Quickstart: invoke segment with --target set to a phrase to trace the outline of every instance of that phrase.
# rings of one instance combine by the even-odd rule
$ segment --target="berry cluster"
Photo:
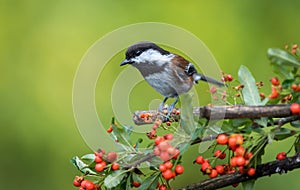
[[[222,76],[221,80],[224,82],[229,82],[233,81],[233,76],[230,74],[224,74],[222,71]]]
[[[251,167],[249,167],[250,160],[253,156],[251,152],[247,152],[243,146],[242,145],[244,141],[243,136],[239,134],[233,134],[229,137],[225,134],[220,134],[219,136],[218,134],[216,141],[218,145],[227,145],[230,150],[232,151],[232,155],[230,159],[229,163],[217,165],[214,167],[211,166],[210,160],[206,159],[202,156],[201,155],[196,158],[195,163],[200,164],[201,166],[201,171],[205,174],[209,175],[210,178],[214,178],[218,176],[218,175],[222,175],[232,173],[238,171],[242,173],[246,173],[250,176],[254,176],[255,174],[255,169]],[[225,151],[217,150],[216,150],[214,154],[215,159],[225,159],[226,155]]]
[[[162,137],[163,136],[158,136],[156,137],[154,142],[155,144],[155,146],[153,150],[154,154],[158,156],[164,161],[168,161],[172,159],[177,159],[180,153],[180,151],[176,148],[171,145],[170,142],[173,138],[173,135],[171,134],[167,134]]]
[[[110,152],[106,154],[105,155],[105,150],[102,149],[97,152],[94,152],[95,157],[94,159],[95,165],[94,170],[100,173],[103,172],[108,172],[111,170],[118,170],[121,168],[120,167],[119,163],[115,162],[117,159],[117,153],[115,152]],[[100,187],[96,184],[88,180],[81,176],[76,176],[73,182],[73,185],[77,187],[80,187],[80,190],[98,190],[99,188]]]
[[[99,190],[99,187],[95,184],[92,182],[88,180],[86,180],[82,177],[80,176],[76,176],[73,182],[73,185],[76,187],[80,187],[79,190]]]
[[[115,152],[109,152],[106,156],[104,150],[102,150],[98,152],[94,152],[95,156],[94,162],[96,163],[95,168],[95,169],[97,172],[101,172],[105,170],[110,168],[106,167],[107,166],[107,162],[111,163],[111,169],[113,170],[117,170],[121,167],[120,166],[117,162],[113,162],[117,160],[117,153]]]
[[[283,91],[282,90],[282,85],[281,87],[280,82],[278,78],[276,77],[274,77],[270,79],[270,81],[272,85],[272,91],[270,95],[267,97],[270,99],[274,99],[278,98],[280,94],[279,92]]]
[[[290,51],[292,54],[296,54],[297,52],[298,45],[297,44],[293,44],[290,49]],[[287,46],[286,44],[285,49],[287,49],[288,51],[289,47],[288,44]]]
[[[167,180],[169,180],[176,177],[176,175],[179,175],[183,173],[184,172],[184,168],[181,164],[180,166],[179,164],[174,167],[173,163],[171,161],[168,161],[164,162],[165,163],[159,165],[159,169],[162,173],[162,177]],[[172,169],[173,167],[173,171]]]

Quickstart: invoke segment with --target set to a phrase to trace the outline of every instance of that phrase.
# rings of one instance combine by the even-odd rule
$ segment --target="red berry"
[[[173,138],[173,134],[166,134],[165,136],[164,134],[164,139],[167,140],[172,140]]]
[[[158,147],[156,147],[153,149],[153,153],[157,156],[159,156],[161,152],[160,151]]]
[[[277,160],[282,160],[286,158],[286,152],[280,152],[282,153],[278,153],[276,157]]]
[[[208,169],[212,168],[211,167],[209,163],[210,162],[204,162],[201,167],[201,170],[204,172]]]
[[[157,136],[155,139],[155,145],[159,145],[160,143],[164,141],[164,138],[160,136]]]
[[[80,187],[81,186],[81,182],[75,179],[74,178],[73,185],[76,187]]]
[[[236,159],[236,165],[239,166],[244,166],[245,164],[245,158],[241,156],[237,156]]]
[[[223,134],[219,134],[221,135],[218,135],[217,139],[217,143],[221,145],[223,145],[227,144],[228,140],[228,139],[227,135]]]
[[[168,142],[164,141],[162,142],[158,145],[158,147],[160,150],[161,151],[167,151],[167,149],[171,146]]]
[[[228,141],[229,148],[232,150],[235,150],[237,147],[237,139],[233,137],[230,137]]]
[[[217,177],[218,173],[216,169],[212,169],[210,174],[209,175],[210,178],[214,178]]]
[[[165,165],[164,164],[160,164],[159,166],[159,170],[162,172],[166,171],[167,169]]]
[[[108,133],[111,133],[113,130],[112,126],[110,126],[107,130]]]
[[[139,187],[141,184],[139,182],[133,181],[132,184],[134,187]]]
[[[173,166],[172,162],[168,161],[164,163],[164,164],[167,169],[171,169]]]
[[[217,92],[217,88],[214,86],[213,85],[210,89],[210,91],[213,95],[214,94]]]
[[[238,146],[240,147],[237,147],[235,151],[237,157],[238,156],[243,156],[245,152],[245,150],[242,146]]]
[[[175,168],[176,175],[177,174],[182,174],[184,171],[184,167],[181,165],[177,165]]]
[[[298,86],[296,84],[292,84],[291,87],[294,91],[296,91]]]
[[[233,80],[233,78],[231,74],[228,74],[226,77],[229,82]]]
[[[175,149],[175,151],[174,155],[170,155],[174,157],[172,158],[176,160],[180,154],[180,151],[177,149]]]
[[[235,137],[237,141],[237,145],[242,145],[244,140],[243,141],[243,136],[239,134],[235,134],[234,137]]]
[[[250,160],[251,159],[253,155],[252,152],[247,152],[244,157],[246,158],[244,159]]]
[[[249,168],[247,172],[248,175],[250,176],[254,176],[255,174],[255,169],[253,168]]]
[[[214,154],[214,156],[220,158],[220,159],[224,159],[226,156],[226,155],[224,152],[223,154],[221,150],[216,150]]]
[[[121,166],[117,163],[113,163],[111,167],[113,171],[114,170],[118,170],[120,167]]]
[[[197,164],[203,164],[204,162],[204,157],[202,156],[198,156],[195,161]]]
[[[230,160],[230,165],[233,167],[237,166],[237,157],[232,157]]]
[[[96,156],[94,160],[96,163],[100,163],[104,160],[99,156]]]
[[[163,184],[159,186],[159,190],[167,190],[167,186],[164,184]]]
[[[290,105],[290,111],[294,114],[299,114],[300,112],[300,105],[298,103],[294,103]]]
[[[117,158],[117,153],[115,152],[109,152],[107,156],[107,161],[110,162],[114,162]]]
[[[215,168],[218,173],[219,174],[223,174],[224,172],[224,166],[221,165],[217,165]]]
[[[162,173],[163,178],[167,179],[165,180],[171,180],[169,179],[173,178],[173,172],[169,169],[165,171]]]
[[[274,77],[270,79],[271,83],[275,86],[281,85],[280,84],[280,82],[278,78],[276,77]]]
[[[93,182],[89,181],[87,181],[85,185],[86,190],[94,190],[95,188],[95,184]]]
[[[175,148],[171,146],[171,148],[170,146],[167,150],[168,154],[172,157],[176,154],[176,148]]]
[[[171,156],[170,156],[168,152],[164,151],[161,151],[159,157],[160,155],[160,159],[164,161],[168,161],[173,157]]]
[[[97,163],[95,166],[95,170],[98,172],[102,172],[103,171],[105,166],[101,163]]]
[[[279,94],[276,88],[277,87],[272,87],[272,93],[267,97],[270,99],[274,99],[278,98]]]

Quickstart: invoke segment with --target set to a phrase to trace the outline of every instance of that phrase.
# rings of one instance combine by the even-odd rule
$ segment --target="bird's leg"
[[[179,97],[177,96],[174,102],[169,106],[168,111],[168,118],[172,112],[172,111],[175,107],[175,106],[179,99]]]
[[[159,112],[162,112],[164,107],[165,102],[168,100],[168,97],[165,97],[163,101],[160,105],[158,109]]]

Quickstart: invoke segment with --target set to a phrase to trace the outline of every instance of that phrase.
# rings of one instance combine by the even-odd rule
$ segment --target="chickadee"
[[[173,109],[175,105],[178,101],[178,97],[180,94],[187,93],[193,86],[196,83],[200,80],[221,86],[225,84],[214,79],[210,78],[198,73],[193,64],[188,61],[179,55],[171,53],[163,49],[155,44],[151,42],[140,42],[130,46],[126,52],[126,59],[121,62],[120,66],[130,64],[138,69],[146,81],[157,91],[165,97],[159,108],[159,111],[162,111],[164,105],[168,98],[176,98],[169,108],[169,112]]]

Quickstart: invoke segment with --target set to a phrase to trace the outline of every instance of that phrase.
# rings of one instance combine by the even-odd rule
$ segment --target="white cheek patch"
[[[172,59],[173,59],[174,55],[173,54],[163,55],[159,52],[157,50],[149,49],[141,54],[137,57],[132,60],[138,64],[140,63],[157,64],[158,66],[162,66],[168,62]]]

